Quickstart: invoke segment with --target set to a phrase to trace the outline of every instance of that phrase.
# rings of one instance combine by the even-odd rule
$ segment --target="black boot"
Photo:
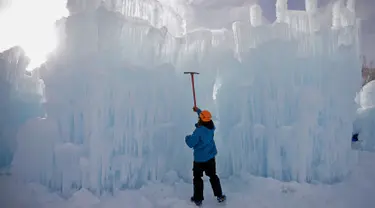
[[[220,203],[224,202],[226,200],[226,196],[224,195],[217,197],[217,201]]]
[[[202,204],[202,200],[195,200],[194,197],[191,197],[191,202],[195,203],[196,206],[201,206]]]

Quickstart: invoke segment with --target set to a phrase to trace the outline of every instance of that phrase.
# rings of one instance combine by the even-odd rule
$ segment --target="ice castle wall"
[[[190,80],[182,71],[197,71],[202,73],[196,78],[197,101],[200,107],[211,110],[217,127],[216,140],[219,151],[218,160],[218,172],[223,177],[249,172],[255,175],[288,181],[332,183],[342,180],[350,170],[351,159],[350,138],[355,111],[354,95],[360,84],[360,62],[357,55],[356,27],[348,27],[335,30],[323,30],[318,33],[291,36],[285,24],[255,27],[244,24],[234,25],[234,32],[225,30],[216,31],[198,30],[176,38],[163,28],[159,29],[150,26],[147,22],[131,19],[103,10],[73,15],[61,23],[63,47],[59,48],[59,57],[39,70],[45,83],[47,119],[30,119],[17,133],[18,148],[13,161],[13,171],[29,181],[37,181],[68,195],[81,186],[99,194],[103,191],[112,191],[119,188],[132,188],[141,186],[148,180],[160,180],[174,170],[182,180],[191,180],[192,152],[184,145],[184,136],[192,132],[197,116],[191,111],[192,103]],[[245,42],[248,35],[258,38],[258,42]],[[344,45],[338,45],[341,36],[345,36]],[[280,32],[280,37],[266,36]]]
[[[14,152],[16,149],[16,136],[18,128],[27,120],[33,117],[42,116],[43,112],[41,108],[41,101],[43,97],[39,90],[40,83],[38,78],[24,75],[27,61],[28,61],[24,54],[23,50],[17,47],[14,47],[1,53],[0,54],[0,115],[1,113],[0,122],[0,172],[9,172]],[[18,90],[23,88],[26,90]]]

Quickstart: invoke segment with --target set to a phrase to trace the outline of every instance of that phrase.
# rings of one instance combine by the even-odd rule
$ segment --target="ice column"
[[[305,4],[305,8],[308,15],[308,19],[310,28],[310,32],[313,32],[319,30],[318,24],[316,20],[315,16],[317,12],[317,0],[306,0]]]
[[[155,6],[151,6],[151,11],[152,11],[151,15],[151,19],[150,22],[152,26],[157,27],[158,27],[158,21],[159,23],[158,19],[160,15],[158,8]]]
[[[317,11],[317,0],[306,0],[305,3],[305,8],[308,13],[316,13]]]
[[[356,0],[348,0],[347,3],[347,7],[349,11],[354,12],[355,12],[355,4]]]
[[[277,0],[276,5],[276,22],[280,22],[278,23],[285,22],[286,20],[286,14],[288,7],[288,5],[287,0]]]
[[[262,11],[261,7],[257,4],[256,4],[250,7],[250,21],[252,26],[255,27],[262,25]]]
[[[338,28],[342,27],[341,20],[341,15],[342,1],[340,0],[336,2],[335,2],[332,9],[332,29],[340,29]]]
[[[351,26],[355,25],[356,21],[355,6],[355,0],[348,0],[347,3],[345,10],[345,14],[343,16],[343,22],[344,26]]]

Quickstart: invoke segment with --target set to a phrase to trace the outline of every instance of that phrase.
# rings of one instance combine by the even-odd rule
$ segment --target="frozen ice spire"
[[[288,8],[288,0],[277,0],[276,3],[276,19],[277,17],[276,21],[279,22],[285,22],[286,18],[286,12]]]
[[[256,27],[262,25],[262,10],[260,6],[257,4],[255,4],[250,7],[250,21],[252,26]]]
[[[355,12],[355,6],[356,0],[348,0],[347,3],[347,9],[351,12]]]
[[[317,2],[317,0],[305,0],[305,8],[306,12],[310,13],[314,13],[316,12],[318,7]]]
[[[335,2],[332,9],[332,28],[337,29],[341,27],[342,27],[341,18],[341,8],[342,10],[343,1],[341,0],[339,0]]]
[[[345,24],[349,26],[350,25],[354,25],[356,24],[356,20],[355,5],[356,0],[349,0],[347,1],[346,10],[347,12],[345,17],[346,19],[346,20]]]

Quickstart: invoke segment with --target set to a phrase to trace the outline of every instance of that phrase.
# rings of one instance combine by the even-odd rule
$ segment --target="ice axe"
[[[195,88],[194,83],[194,74],[200,74],[197,72],[184,72],[184,74],[190,74],[191,76],[192,89],[194,102],[194,107],[197,107],[196,102]]]

